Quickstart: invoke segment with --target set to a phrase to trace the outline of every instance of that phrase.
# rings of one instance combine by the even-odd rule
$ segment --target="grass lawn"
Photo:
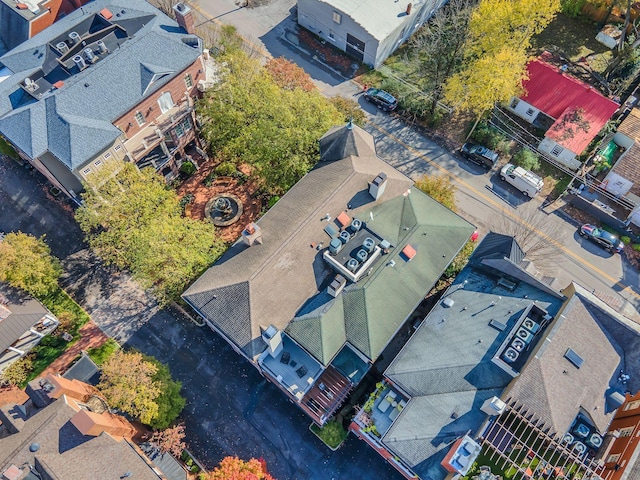
[[[595,40],[598,30],[595,22],[586,17],[570,17],[561,13],[540,33],[532,39],[532,46],[536,51],[541,50],[557,51],[574,63],[583,57],[588,57],[589,64],[593,70],[602,73],[606,67],[608,60],[612,58],[611,50],[604,45]]]
[[[103,344],[99,347],[91,348],[87,351],[89,357],[99,366],[103,364],[114,352],[120,348],[120,345],[114,340],[110,338]]]
[[[0,153],[15,159],[16,158],[18,157],[17,153],[10,144],[7,143],[4,139],[0,137]]]
[[[342,425],[333,419],[325,424],[322,428],[318,427],[313,423],[310,428],[312,432],[318,436],[326,445],[335,450],[337,448],[342,444],[347,437],[348,433],[342,426]]]
[[[76,342],[79,338],[79,329],[90,320],[89,316],[63,289],[59,289],[49,295],[39,299],[54,315],[59,316],[62,314],[71,315],[71,325],[68,331],[73,337],[72,341],[67,342],[59,335],[48,335],[43,338],[41,342],[30,351],[28,355],[32,359],[33,365],[33,369],[29,375],[27,380],[22,387],[26,386],[27,383],[37,377],[56,359],[68,348]]]

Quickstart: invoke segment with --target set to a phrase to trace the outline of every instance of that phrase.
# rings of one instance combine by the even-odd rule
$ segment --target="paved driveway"
[[[11,231],[18,229],[38,236],[44,234],[54,253],[62,259],[65,271],[62,283],[105,332],[127,346],[155,356],[169,365],[173,375],[183,382],[183,393],[187,398],[187,406],[183,415],[191,449],[205,465],[212,467],[226,455],[236,455],[242,458],[263,457],[277,480],[335,480],[401,479],[400,475],[362,442],[351,436],[338,452],[331,452],[308,430],[309,420],[251,366],[239,356],[219,337],[207,328],[200,328],[170,310],[159,310],[155,302],[126,275],[103,267],[87,250],[81,239],[81,233],[69,212],[61,208],[64,203],[47,200],[47,186],[39,181],[39,174],[31,174],[10,160],[0,158],[0,230]]]

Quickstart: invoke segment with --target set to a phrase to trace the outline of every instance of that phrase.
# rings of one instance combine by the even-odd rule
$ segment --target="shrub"
[[[180,167],[180,172],[186,175],[191,175],[196,172],[196,168],[192,161],[184,161]]]
[[[219,176],[232,176],[237,170],[236,166],[231,162],[226,161],[228,162],[223,162],[214,169],[214,172]]]
[[[280,198],[279,196],[275,195],[271,197],[270,197],[268,201],[267,206],[269,209],[275,205]]]
[[[628,236],[621,236],[620,240],[626,245],[629,245],[627,244],[631,243],[631,238]]]
[[[569,16],[576,17],[580,14],[587,0],[561,0],[561,12]]]
[[[511,160],[514,165],[520,166],[528,170],[538,170],[540,167],[540,162],[538,156],[533,152],[529,149],[523,147],[513,156]]]
[[[471,139],[478,143],[484,145],[493,150],[497,150],[508,151],[508,147],[506,147],[508,140],[505,136],[486,122],[480,122],[472,134]]]
[[[33,370],[33,363],[29,357],[23,357],[12,364],[4,370],[0,376],[3,382],[10,385],[19,386],[26,384],[30,375]]]
[[[203,184],[208,187],[211,186],[218,177],[218,175],[214,172],[212,172],[208,174],[203,181]]]
[[[337,420],[330,420],[322,428],[318,427],[314,424],[311,426],[311,430],[326,444],[331,448],[335,449],[340,446],[347,437],[348,433]]]
[[[632,247],[634,251],[636,251],[640,252],[640,244],[634,244]]]
[[[248,180],[248,176],[242,172],[238,170],[236,170],[231,176],[231,177],[236,179],[238,185],[243,185]]]

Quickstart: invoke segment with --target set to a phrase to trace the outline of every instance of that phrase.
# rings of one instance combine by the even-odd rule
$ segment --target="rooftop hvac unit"
[[[371,253],[374,249],[375,245],[375,241],[372,238],[368,237],[363,241],[362,247],[367,253]]]
[[[97,45],[99,52],[99,53],[104,54],[108,53],[108,50],[105,44],[102,40],[99,40],[96,45]]]
[[[540,325],[531,319],[529,318],[525,318],[522,325],[525,328],[535,335],[538,331],[540,329]]]
[[[530,343],[533,338],[533,334],[531,332],[524,328],[519,328],[516,333],[516,337],[517,337],[523,340],[526,344]]]
[[[90,48],[85,48],[83,51],[85,57],[87,61],[93,63],[96,59],[95,55],[92,49]]]
[[[504,361],[508,363],[512,363],[516,361],[518,359],[519,355],[518,351],[510,347],[508,347],[505,351],[503,355],[503,357]]]
[[[521,352],[525,349],[526,345],[526,344],[521,338],[517,337],[515,337],[510,346],[519,352]]]
[[[360,249],[356,254],[356,256],[357,260],[361,263],[364,263],[366,260],[368,256],[368,254],[364,249]]]
[[[86,64],[82,56],[78,55],[77,55],[73,57],[74,64],[75,63],[79,70],[84,70],[82,69],[86,68]]]
[[[597,449],[598,448],[602,445],[603,441],[602,436],[596,433],[594,433],[590,436],[589,441],[593,447]]]
[[[492,397],[493,398],[489,398],[482,404],[481,411],[491,416],[499,415],[503,413],[506,409],[506,403],[496,396]]]
[[[355,272],[359,265],[359,261],[353,258],[349,260],[346,265],[347,269],[352,272]]]
[[[66,42],[62,41],[56,44],[56,48],[63,54],[69,51],[69,48]]]
[[[352,221],[350,226],[354,233],[359,231],[361,229],[362,225],[362,223],[360,219],[354,218]]]
[[[573,448],[574,452],[580,457],[586,452],[587,448],[585,444],[581,442],[578,441],[574,443]]]
[[[574,442],[574,436],[570,433],[566,433],[563,437],[561,441],[561,444],[565,444],[569,445]]]
[[[342,249],[344,244],[342,242],[339,238],[336,238],[332,239],[329,245],[329,250],[330,254],[337,255]]]
[[[340,241],[344,244],[348,243],[351,237],[351,235],[346,231],[342,231],[339,236]]]
[[[77,32],[73,31],[68,34],[68,36],[69,40],[75,45],[81,41],[81,37]]]

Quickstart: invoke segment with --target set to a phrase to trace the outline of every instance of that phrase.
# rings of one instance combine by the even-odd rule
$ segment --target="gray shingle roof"
[[[473,231],[473,226],[417,189],[406,195],[413,182],[376,156],[363,157],[352,156],[332,162],[321,162],[292,188],[258,223],[263,233],[263,243],[249,247],[236,243],[182,295],[252,359],[264,350],[260,329],[272,324],[283,331],[298,313],[287,332],[306,347],[320,361],[327,364],[344,343],[344,337],[371,359],[376,358],[404,320],[438,278]],[[332,302],[323,292],[326,281],[334,275],[321,258],[323,251],[312,248],[311,244],[328,243],[329,238],[323,229],[328,223],[322,220],[326,213],[333,217],[346,210],[351,205],[348,215],[370,222],[374,231],[397,247],[384,259],[375,264],[373,272],[355,286],[346,288],[340,301]],[[375,202],[368,193],[368,185],[381,171],[387,175],[387,185],[383,196]],[[221,298],[220,290],[247,282],[248,289],[236,307],[233,300]],[[419,251],[410,263],[400,258],[400,251],[408,242]],[[298,321],[313,328],[319,335],[310,335]],[[383,268],[390,259],[396,262],[395,268]],[[359,127],[353,126],[357,136],[367,135]],[[306,303],[315,296],[313,305]]]
[[[451,441],[463,434],[476,431],[487,416],[478,410],[484,400],[500,394],[513,378],[491,361],[512,327],[527,307],[535,300],[537,306],[554,314],[561,306],[563,296],[538,289],[526,282],[519,282],[512,292],[497,285],[496,278],[470,263],[459,275],[443,297],[454,302],[449,308],[441,302],[434,307],[418,329],[385,371],[385,376],[412,397],[382,441],[392,453],[399,456],[422,478],[441,479],[447,474],[439,465]],[[499,257],[512,251],[512,243],[489,234],[476,249],[480,256],[500,251]],[[498,320],[508,326],[502,331],[489,325],[490,320]],[[488,240],[489,248],[483,244]]]
[[[189,66],[199,57],[202,50],[188,45],[183,41],[196,37],[182,33],[175,22],[142,0],[96,0],[75,11],[34,37],[0,57],[0,63],[15,73],[0,84],[0,133],[33,158],[42,155],[48,150],[70,169],[77,169],[112,143],[122,132],[111,123],[141,102],[145,97],[158,90],[177,74]],[[73,29],[88,28],[87,23],[104,7],[115,13],[111,21],[130,29],[130,38],[114,40],[111,53],[82,71],[69,76],[54,60],[59,55],[47,45]],[[19,83],[41,68],[55,80],[64,80],[64,87],[47,92],[39,101],[20,93]]]
[[[337,125],[327,132],[319,141],[321,161],[333,161],[342,159],[352,155],[357,156],[363,156],[367,157],[376,155],[375,150],[375,145],[372,137],[361,129],[351,128],[345,128]]]
[[[160,478],[133,448],[125,440],[117,441],[106,433],[96,437],[82,435],[70,421],[76,411],[65,402],[64,396],[33,415],[23,423],[19,432],[0,439],[0,472],[14,464],[20,466],[26,462],[46,469],[53,477],[68,480],[82,480],[87,479],[116,480],[121,478],[124,473],[130,471],[135,479],[156,480]],[[41,446],[37,452],[30,452],[29,447],[34,442]]]
[[[0,284],[0,295],[4,296],[8,301],[6,308],[12,313],[5,318],[0,320],[0,353],[4,351],[26,332],[35,325],[49,312],[41,303],[24,293],[10,287],[5,284]]]

